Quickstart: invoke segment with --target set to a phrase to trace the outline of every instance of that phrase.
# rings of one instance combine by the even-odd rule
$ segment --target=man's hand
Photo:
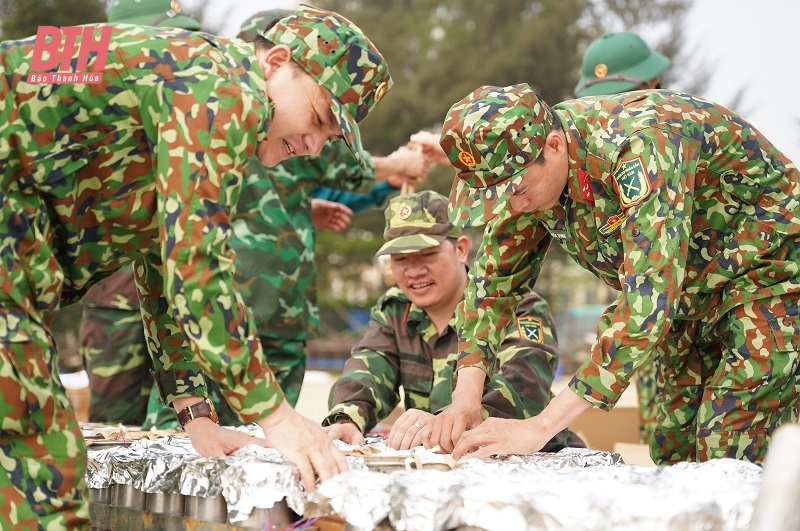
[[[240,448],[249,444],[258,443],[258,439],[247,434],[220,426],[206,417],[199,417],[185,424],[185,430],[197,452],[201,455],[211,457],[221,457],[232,453]]]
[[[322,428],[331,440],[339,440],[352,445],[362,445],[365,443],[365,439],[361,431],[355,423],[351,421],[352,422],[338,422]]]
[[[430,432],[423,433],[423,444],[428,448],[438,445],[446,452],[451,452],[465,431],[475,428],[482,422],[482,407],[481,403],[485,378],[485,374],[481,369],[474,367],[464,367],[458,371],[458,381],[452,396],[452,403],[440,413],[436,415]]]
[[[540,450],[551,438],[571,424],[592,407],[591,403],[576,394],[571,389],[566,388],[550,402],[540,414],[532,418],[523,420],[490,418],[477,427],[463,434],[452,453],[453,458],[457,459],[466,453],[473,452],[471,456],[478,457],[485,457],[495,454],[525,454]]]
[[[385,444],[395,449],[402,450],[406,450],[422,444],[423,437],[423,433],[429,433],[433,428],[434,415],[417,409],[411,409],[404,412],[394,423]]]
[[[285,400],[272,414],[258,422],[264,431],[266,440],[264,445],[278,450],[297,466],[302,481],[307,492],[313,491],[316,487],[315,473],[321,482],[349,469],[344,455],[334,446],[332,441],[319,425],[297,413]]]
[[[475,428],[464,432],[452,453],[454,460],[469,452],[471,457],[481,458],[497,454],[525,454],[538,451],[549,441],[550,437],[544,435],[536,429],[532,420],[490,418]]]
[[[352,220],[353,212],[350,208],[340,203],[323,199],[314,198],[311,202],[311,215],[312,225],[318,230],[326,229],[338,232],[343,230],[349,226]]]
[[[421,151],[412,150],[406,147],[401,147],[387,157],[377,158],[373,156],[373,161],[375,165],[378,181],[385,180],[395,188],[401,188],[404,183],[414,186],[425,180],[427,177],[429,169],[429,163]]]
[[[424,155],[429,164],[434,163],[444,165],[449,165],[450,163],[439,142],[440,136],[434,133],[427,131],[421,131],[410,136],[410,140],[411,144],[419,147]]]

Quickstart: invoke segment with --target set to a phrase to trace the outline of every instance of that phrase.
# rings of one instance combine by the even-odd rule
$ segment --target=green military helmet
[[[280,20],[263,33],[264,38],[277,46],[284,45],[290,48],[294,62],[332,94],[331,108],[342,133],[342,137],[355,158],[363,168],[366,164],[358,125],[371,111],[393,84],[386,61],[374,45],[358,27],[346,18],[336,13],[301,4],[295,13]]]
[[[447,212],[448,204],[448,199],[439,193],[429,190],[393,197],[385,211],[386,223],[384,233],[385,243],[376,254],[376,256],[403,253],[410,253],[437,246],[441,244],[448,238],[458,238],[461,234],[461,229],[450,223]]]
[[[670,59],[650,49],[640,36],[632,32],[619,32],[605,34],[591,43],[584,54],[582,62],[582,75],[575,89],[576,96],[580,97],[615,94],[633,90],[659,76],[670,66]]]
[[[250,42],[254,40],[256,36],[262,33],[278,20],[286,17],[292,15],[295,11],[284,9],[271,9],[269,10],[261,11],[254,14],[247,18],[241,25],[237,38]]]
[[[180,28],[190,30],[201,30],[201,24],[190,15],[182,12],[181,6],[178,0],[113,0],[109,6],[108,15],[108,22],[163,27]]]

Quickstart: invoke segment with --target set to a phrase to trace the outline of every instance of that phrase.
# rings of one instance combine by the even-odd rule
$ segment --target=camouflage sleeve
[[[470,278],[463,302],[458,306],[456,315],[459,326],[459,357],[458,368],[474,366],[480,368],[491,378],[497,350],[513,315],[513,308],[522,296],[531,291],[550,243],[549,233],[532,217],[523,214],[519,216],[497,217],[487,225],[478,254],[470,273]]]
[[[158,210],[163,219],[160,228],[160,255],[138,279],[147,281],[142,305],[147,333],[158,335],[155,343],[160,349],[154,361],[163,398],[169,404],[178,396],[206,394],[198,371],[219,382],[224,397],[245,423],[266,417],[281,403],[283,395],[265,361],[251,317],[233,280],[234,254],[226,243],[231,234],[230,215],[241,188],[245,163],[253,155],[258,132],[263,129],[266,117],[262,102],[251,93],[226,80],[217,79],[216,87],[204,86],[216,96],[205,102],[195,102],[190,114],[174,112],[171,104],[181,98],[191,98],[193,93],[183,80],[158,84],[142,95],[141,112],[155,117],[147,133],[154,145]]]
[[[334,383],[329,399],[330,410],[322,425],[327,425],[344,417],[348,417],[357,424],[363,433],[369,432],[379,422],[391,413],[400,401],[399,387],[400,383],[400,364],[395,331],[390,327],[379,302],[372,310],[370,324],[367,332],[353,350],[351,357],[347,360],[342,376]]]
[[[375,184],[376,174],[373,162],[369,153],[365,152],[364,165],[363,169],[351,154],[343,140],[326,143],[318,158],[320,163],[325,170],[319,173],[323,176],[319,184],[326,187],[363,194],[369,193]]]
[[[487,383],[482,401],[486,416],[522,419],[537,415],[544,409],[551,397],[551,389],[558,361],[558,349],[554,323],[546,301],[537,294],[533,293],[517,304],[514,320],[510,322],[505,338],[497,355],[498,368]]]
[[[602,409],[611,409],[627,387],[631,376],[644,361],[669,329],[678,304],[680,291],[685,279],[689,242],[692,232],[692,198],[687,196],[686,182],[691,182],[697,166],[697,151],[690,141],[674,132],[650,129],[636,134],[621,150],[617,158],[617,168],[626,168],[625,181],[616,183],[618,190],[622,185],[638,187],[640,192],[636,201],[626,203],[627,191],[620,190],[620,200],[626,215],[626,221],[619,233],[623,262],[619,275],[622,289],[616,302],[607,309],[598,324],[598,338],[592,348],[591,356],[579,369],[569,385],[577,394]]]

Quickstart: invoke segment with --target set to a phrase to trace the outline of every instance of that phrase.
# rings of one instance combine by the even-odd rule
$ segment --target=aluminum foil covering
[[[669,467],[626,466],[618,454],[584,449],[569,449],[555,454],[540,453],[520,456],[499,456],[488,460],[466,459],[457,470],[445,472],[434,470],[403,470],[386,474],[353,470],[327,481],[310,496],[314,509],[324,514],[326,504],[357,530],[373,530],[387,517],[395,530],[434,531],[465,527],[493,530],[566,530],[581,529],[713,531],[748,530],[762,475],[762,467],[730,459],[723,459],[702,463],[685,463]]]
[[[231,523],[239,522],[247,519],[254,508],[268,509],[285,499],[288,506],[299,514],[303,513],[305,505],[305,492],[296,469],[284,456],[274,449],[268,449],[258,445],[247,445],[223,460],[226,465],[219,476],[222,493],[228,505],[228,518]]]
[[[227,504],[229,522],[242,522],[257,508],[266,510],[283,499],[296,513],[309,517],[338,513],[355,530],[373,530],[387,519],[395,530],[434,531],[463,527],[474,527],[489,530],[570,530],[574,529],[605,530],[745,531],[748,527],[763,474],[760,466],[723,458],[705,463],[684,463],[670,467],[626,466],[618,454],[586,449],[567,449],[555,454],[540,453],[517,456],[496,456],[491,459],[463,459],[448,471],[428,469],[427,465],[447,465],[447,457],[421,447],[405,452],[386,447],[382,440],[370,439],[367,445],[356,447],[337,442],[337,446],[347,453],[351,470],[326,481],[313,493],[305,493],[293,465],[278,452],[252,444],[225,458],[199,457],[187,437],[173,436],[90,450],[87,482],[90,488],[104,488],[116,483],[133,485],[146,492],[177,492],[189,496],[214,497],[221,492]],[[375,462],[392,463],[395,471],[375,472]]]

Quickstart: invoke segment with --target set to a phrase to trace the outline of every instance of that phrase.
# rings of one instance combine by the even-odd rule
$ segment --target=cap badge
[[[374,101],[377,102],[382,99],[386,91],[387,85],[386,81],[382,81],[377,87],[375,92]]]
[[[177,0],[171,0],[170,5],[171,9],[176,12],[179,13],[182,11],[181,6]]]
[[[600,63],[595,66],[594,71],[595,76],[599,78],[603,78],[607,76],[608,72],[608,68],[606,64]]]
[[[458,156],[459,161],[466,166],[470,167],[475,166],[476,162],[472,155],[465,151],[461,151]]]
[[[407,205],[402,205],[398,213],[398,218],[402,220],[408,219],[411,215],[412,211],[411,207]]]

